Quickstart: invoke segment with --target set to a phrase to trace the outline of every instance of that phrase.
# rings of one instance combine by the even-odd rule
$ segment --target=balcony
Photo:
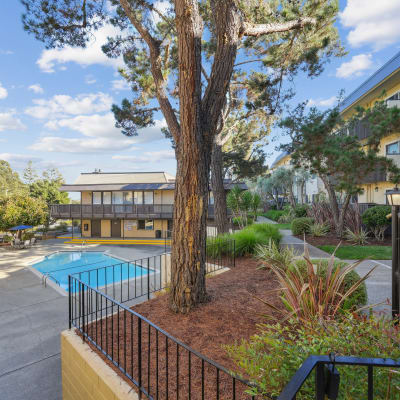
[[[59,204],[57,205],[51,205],[50,212],[52,218],[61,219],[146,219],[173,219],[173,204],[155,204],[133,205],[108,205],[102,204],[98,205],[90,204]],[[214,205],[208,205],[208,218],[214,218]]]

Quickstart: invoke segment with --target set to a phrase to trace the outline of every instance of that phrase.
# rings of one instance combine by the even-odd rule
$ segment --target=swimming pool
[[[135,279],[148,273],[147,269],[100,252],[83,251],[85,252],[58,252],[47,256],[41,261],[32,265],[33,268],[54,281],[65,290],[68,291],[68,275],[74,275],[83,282],[93,287],[100,287],[130,279]]]

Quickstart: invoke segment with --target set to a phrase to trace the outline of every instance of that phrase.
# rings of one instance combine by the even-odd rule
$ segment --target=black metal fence
[[[90,287],[95,288],[121,303],[135,300],[139,302],[150,298],[151,294],[168,288],[171,275],[171,253],[165,253],[159,255],[140,259],[133,261],[128,261],[98,268],[93,268],[86,271],[71,274]],[[206,274],[214,273],[224,268],[230,268],[235,267],[235,240],[228,238],[212,238],[207,238],[206,255]]]
[[[373,369],[379,367],[400,368],[400,361],[384,358],[364,358],[345,356],[340,356],[334,357],[330,356],[312,356],[308,357],[286,386],[278,398],[278,400],[295,400],[301,397],[296,397],[302,386],[311,373],[315,369],[315,400],[334,399],[338,398],[340,387],[340,374],[335,366],[343,365],[352,366],[364,366],[367,370],[368,378],[368,382],[363,399],[373,400],[378,398],[374,396],[374,378]],[[388,399],[393,397],[384,397]]]
[[[69,297],[69,328],[75,327],[83,338],[98,350],[111,363],[114,368],[120,371],[137,387],[139,398],[160,399],[177,398],[194,399],[257,399],[255,397],[244,392],[251,387],[250,383],[228,371],[228,370],[189,347],[122,303],[142,296],[146,296],[167,286],[168,279],[163,280],[163,262],[168,267],[167,261],[168,253],[158,256],[70,275],[68,283]],[[207,248],[213,246],[207,257],[207,273],[215,272],[227,266],[234,267],[235,263],[234,248],[234,241],[229,240],[216,244],[209,238]],[[147,273],[134,276],[129,272],[130,268],[141,268]],[[135,283],[132,287],[127,281],[135,279]],[[106,279],[114,279],[109,285]]]

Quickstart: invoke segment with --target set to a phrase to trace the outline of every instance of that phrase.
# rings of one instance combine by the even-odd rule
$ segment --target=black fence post
[[[147,258],[147,297],[149,301],[150,298],[150,276],[149,259],[151,258]]]
[[[72,325],[72,301],[71,294],[72,290],[71,279],[71,275],[68,275],[68,289],[69,307],[69,329],[71,329]]]
[[[137,331],[138,337],[138,373],[139,393],[139,399],[141,399],[142,389],[141,391],[142,385],[142,328],[141,324],[142,322],[141,318],[138,317],[138,333]]]
[[[85,309],[84,292],[84,287],[83,283],[80,283],[80,294],[81,298],[82,322],[82,338],[84,342],[85,340],[85,335],[84,337],[85,331],[85,325],[84,327],[85,321]]]
[[[320,363],[319,362],[316,366],[315,377],[315,399],[318,400],[324,400],[325,398],[325,377],[324,364]]]

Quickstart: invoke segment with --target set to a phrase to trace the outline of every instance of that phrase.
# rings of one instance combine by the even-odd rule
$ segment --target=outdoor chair
[[[21,247],[22,248],[29,248],[31,243],[31,241],[29,240],[25,240]]]
[[[36,238],[31,238],[30,241],[30,246],[33,246],[36,242]]]
[[[21,247],[21,240],[17,238],[15,239],[11,242],[11,248],[16,249],[22,248]]]

